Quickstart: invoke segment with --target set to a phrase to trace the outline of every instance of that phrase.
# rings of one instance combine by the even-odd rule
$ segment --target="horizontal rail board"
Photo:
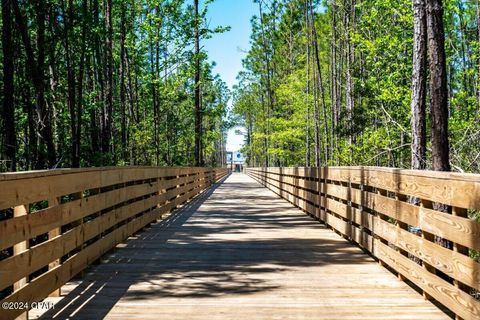
[[[0,250],[21,244],[23,249],[0,261],[0,291],[23,279],[27,279],[26,283],[0,302],[20,301],[25,302],[39,301],[60,287],[106,252],[151,222],[161,219],[162,215],[181,205],[229,173],[228,168],[174,168],[129,167],[117,168],[60,170],[7,174],[0,174],[0,192],[6,191],[0,200],[0,209],[23,207],[26,214],[6,219],[0,222]],[[0,319],[13,319],[25,310],[1,310]],[[40,201],[48,201],[48,207],[29,214],[29,206]],[[37,236],[45,237],[50,234],[50,237],[29,248],[28,243]],[[49,270],[39,274],[32,280],[28,282],[29,276],[45,267]],[[62,203],[60,197],[69,196]]]
[[[91,171],[73,171],[69,173],[49,174],[45,176],[35,177],[21,178],[21,174],[17,174],[18,180],[7,179],[0,179],[0,192],[2,196],[0,199],[0,209],[4,209],[28,203],[33,203],[54,197],[58,197],[97,188],[101,188],[129,182],[163,178],[175,178],[182,174],[184,175],[196,173],[204,173],[201,168],[134,168],[127,167],[103,171],[99,170]]]
[[[280,174],[284,176],[318,178],[316,179],[327,180],[364,185],[389,191],[416,197],[431,201],[442,203],[448,205],[460,207],[465,206],[473,209],[480,210],[480,179],[479,175],[428,171],[423,171],[370,167],[330,167],[321,169],[299,168],[269,168],[269,173]],[[315,174],[311,173],[316,170]]]
[[[468,248],[480,251],[480,223],[465,216],[455,215],[434,209],[433,202],[453,206],[453,211],[462,212],[469,210],[480,210],[480,175],[435,172],[368,167],[333,167],[331,168],[247,168],[246,172],[259,182],[314,217],[316,217],[347,238],[355,242],[426,292],[463,319],[478,319],[480,315],[480,301],[469,294],[473,290],[480,290],[480,264],[468,256]],[[409,231],[409,226],[414,228],[427,235],[423,237]],[[414,198],[426,204],[420,206],[408,201]],[[445,240],[452,242],[446,247]],[[414,261],[412,257],[416,258],[421,264]],[[443,274],[451,278],[446,280]]]
[[[0,237],[0,249],[6,248],[27,238],[32,238],[47,232],[53,229],[80,219],[100,211],[104,209],[112,207],[124,201],[128,201],[158,191],[158,185],[149,183],[147,184],[135,185],[106,192],[47,208],[34,213],[5,220],[0,223],[0,234],[8,234],[10,237]]]
[[[339,185],[324,183],[318,183],[318,186],[309,190],[298,190],[294,184],[292,177],[288,177],[278,180],[278,175],[274,178],[267,174],[269,185],[275,185],[278,189],[282,185],[282,189],[301,198],[312,201],[317,194],[323,194],[327,196],[334,197],[360,205],[392,218],[408,224],[412,226],[416,226],[424,230],[467,247],[480,251],[480,224],[476,221],[423,207],[416,206],[406,202],[398,201],[380,194],[360,190]],[[303,179],[297,179],[300,188],[305,186]]]

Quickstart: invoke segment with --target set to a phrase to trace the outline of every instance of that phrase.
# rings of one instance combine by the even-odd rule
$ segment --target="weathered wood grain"
[[[319,192],[364,206],[392,218],[413,226],[417,226],[424,230],[467,247],[480,251],[480,225],[477,221],[422,207],[416,206],[406,202],[397,200],[383,196],[383,195],[357,189],[329,183],[320,183],[318,189],[304,190],[308,197],[314,197],[312,193]],[[293,185],[291,177],[282,177],[282,192],[286,191],[293,194],[297,187]],[[265,182],[271,185],[275,185],[278,189],[280,185],[278,175],[274,175],[272,179],[267,172],[268,181]],[[300,188],[305,185],[299,182]],[[299,178],[298,182],[306,181]]]
[[[44,200],[48,200],[52,197],[58,197],[95,188],[105,187],[128,182],[145,180],[171,176],[178,176],[180,172],[187,174],[199,173],[206,174],[212,170],[207,168],[177,168],[127,167],[125,168],[112,168],[105,170],[83,170],[83,169],[67,171],[63,170],[58,171],[54,170],[50,173],[43,175],[31,177],[31,173],[21,174],[0,174],[0,193],[2,196],[0,199],[0,210],[22,204],[28,204]]]
[[[14,255],[0,261],[0,290],[18,282],[13,293],[1,302],[15,301],[30,302],[39,301],[56,290],[72,277],[114,246],[145,226],[160,219],[163,215],[189,200],[213,183],[216,177],[221,178],[228,174],[228,169],[188,168],[139,168],[135,167],[98,170],[61,170],[53,172],[29,172],[24,174],[0,175],[0,188],[12,188],[0,202],[4,205],[26,201],[26,205],[16,206],[16,212],[25,207],[32,201],[42,200],[47,194],[48,207],[29,215],[25,210],[11,218],[0,223],[0,249],[15,245]],[[45,233],[49,233],[49,239],[29,248],[25,244],[29,239]],[[9,319],[19,314],[21,311],[1,310],[0,319]],[[32,281],[28,282],[29,275],[47,265],[48,271],[39,275]],[[73,194],[73,200],[65,203],[60,203],[59,196]],[[84,191],[95,190],[91,196],[84,197]],[[69,225],[69,230],[62,233],[61,228]],[[62,263],[60,259],[67,256],[67,260]]]
[[[380,267],[372,258],[324,226],[242,174],[233,174],[211,194],[197,198],[162,222],[158,223],[116,248],[115,252],[103,258],[103,263],[92,268],[82,280],[69,283],[65,288],[63,298],[46,298],[57,303],[53,312],[31,311],[32,317],[42,319],[70,319],[159,319],[209,320],[214,319],[378,319],[450,319],[447,315],[385,269]],[[332,215],[332,219],[344,220]]]
[[[382,243],[378,240],[374,240],[374,251],[377,257],[399,272],[408,279],[414,283],[434,298],[449,308],[464,319],[480,319],[480,308],[479,303],[471,296],[426,270],[411,260],[405,257],[386,245]]]
[[[11,219],[0,222],[0,234],[10,235],[7,237],[0,237],[0,249],[6,248],[19,241],[26,238],[31,238],[85,217],[92,214],[130,200],[156,192],[158,187],[155,183],[149,184],[133,185],[122,188],[71,201],[60,205],[52,206],[34,213]]]
[[[318,168],[319,173],[318,175],[319,179],[331,180],[361,184],[403,194],[458,207],[465,207],[480,210],[480,175],[445,172],[406,170],[401,169],[370,167],[329,167],[327,168]],[[289,175],[295,177],[306,176],[312,169],[307,170],[304,168],[269,168],[269,174],[281,174],[285,176]]]
[[[436,173],[420,171],[357,167],[337,168],[248,168],[246,172],[258,181],[295,205],[311,214],[312,208],[316,208],[320,219],[345,237],[357,243],[377,257],[387,252],[383,249],[379,254],[379,245],[373,245],[374,240],[385,246],[382,241],[397,249],[390,249],[397,255],[418,266],[406,256],[409,254],[421,260],[426,268],[418,267],[423,272],[417,277],[407,277],[404,270],[405,264],[395,265],[391,257],[396,255],[389,254],[390,262],[385,262],[402,276],[407,278],[424,290],[425,294],[434,298],[456,313],[460,318],[471,319],[476,318],[480,308],[480,302],[467,294],[470,288],[480,289],[480,264],[468,256],[468,248],[480,250],[480,223],[467,218],[466,209],[478,209],[480,175]],[[408,202],[409,196],[418,198],[424,203],[438,202],[454,206],[454,213],[460,210],[463,214],[451,214],[434,210],[431,206],[418,206]],[[453,251],[438,244],[435,237],[453,241]],[[419,228],[425,236],[420,237],[408,231],[408,225]],[[454,279],[451,284],[436,275],[436,269]]]

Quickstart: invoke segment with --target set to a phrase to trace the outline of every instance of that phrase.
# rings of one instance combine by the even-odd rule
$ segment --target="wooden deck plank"
[[[46,301],[55,302],[55,309],[49,311],[33,309],[29,317],[44,319],[187,319],[325,319],[450,319],[443,312],[356,247],[243,174],[233,174],[223,184],[188,203],[169,217],[117,247],[113,253],[103,257],[102,263],[91,268],[83,279],[71,282],[62,288],[62,297],[49,297]]]

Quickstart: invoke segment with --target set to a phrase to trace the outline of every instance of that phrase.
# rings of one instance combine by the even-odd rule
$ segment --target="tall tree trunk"
[[[156,109],[154,120],[155,125],[156,139],[159,143],[156,143],[156,154],[157,164],[158,166],[161,156],[161,147],[160,143],[161,139],[161,123],[160,119],[161,117],[161,113],[160,108],[161,102],[160,77],[161,79],[160,70],[160,49],[161,27],[161,22],[155,22],[156,33],[155,36],[157,40],[154,43],[154,52],[152,52],[152,60],[155,56],[154,62],[155,61],[154,65],[151,66],[154,67],[154,74],[155,84],[157,87],[157,98]],[[157,18],[160,18],[161,16],[160,6],[155,6],[155,11]]]
[[[411,147],[412,155],[411,165],[412,169],[426,169],[426,96],[427,40],[425,0],[413,0],[414,26],[413,61],[413,67],[411,91],[412,133],[412,143]]]
[[[17,162],[16,157],[17,146],[16,137],[14,95],[14,47],[12,35],[12,26],[13,22],[12,15],[11,0],[2,0],[2,38],[3,60],[3,110],[5,150],[8,171],[16,171]]]
[[[309,20],[309,0],[305,0],[304,4],[305,8],[304,14],[305,18],[305,32],[307,40],[305,46],[306,71],[306,94],[307,98],[311,95],[310,88],[310,52],[311,36]],[[306,167],[310,167],[311,165],[310,135],[310,102],[308,98],[307,106],[306,117],[305,122],[306,120],[305,147],[305,163]]]
[[[171,148],[171,141],[172,137],[170,119],[170,108],[167,107],[165,111],[165,119],[164,123],[165,131],[165,138],[166,146],[165,159],[168,167],[172,165]],[[171,37],[170,33],[172,28],[170,28],[167,23],[167,29],[166,34],[164,38],[164,43],[163,47],[164,53],[163,57],[164,61],[163,65],[164,73],[164,78],[166,82],[168,77],[169,71],[169,54],[168,50],[169,40]]]
[[[261,102],[263,113],[263,121],[264,119],[263,128],[263,153],[264,159],[263,166],[268,168],[269,164],[268,149],[269,149],[268,132],[268,127],[267,122],[269,121],[268,114],[268,107],[266,102],[265,101],[265,94],[262,90],[261,94]]]
[[[126,7],[125,2],[121,2],[120,23],[120,68],[119,72],[120,80],[120,104],[121,138],[121,144],[122,148],[121,153],[121,159],[126,162],[128,157],[127,150],[127,136],[126,113],[126,88],[125,73],[126,69],[125,62],[125,49],[126,27],[125,15]]]
[[[109,152],[113,155],[112,131],[113,111],[113,35],[112,12],[112,0],[105,0],[105,24],[106,32],[105,41],[106,59],[105,63],[106,69],[105,108],[105,122],[102,140],[103,144],[103,152]]]
[[[92,0],[93,25],[96,30],[94,34],[94,49],[95,62],[93,65],[96,75],[97,80],[99,87],[97,90],[98,94],[96,98],[97,104],[101,106],[100,111],[94,110],[92,115],[96,118],[91,120],[92,123],[99,124],[99,126],[92,127],[92,131],[91,148],[93,153],[100,153],[104,149],[103,147],[105,144],[103,140],[103,136],[105,129],[105,108],[103,107],[105,103],[105,95],[104,72],[103,61],[101,48],[102,46],[99,29],[101,29],[99,18],[100,14],[99,4],[99,0]]]
[[[432,168],[436,171],[450,171],[449,152],[448,125],[448,90],[445,45],[445,38],[443,20],[443,9],[442,0],[426,0],[427,33],[429,56],[430,82],[430,93],[431,99],[430,103],[431,125],[432,159]],[[432,239],[437,243],[442,246],[452,249],[452,243],[449,241],[440,237],[425,233],[424,237]],[[449,207],[440,203],[433,203],[433,209],[445,212],[449,212]],[[460,250],[465,254],[464,248],[460,247]],[[468,255],[468,248],[466,252]]]
[[[62,124],[58,120],[58,116],[61,112],[62,101],[61,103],[62,94],[57,94],[59,81],[58,64],[55,50],[53,50],[60,39],[52,36],[59,27],[59,22],[57,18],[57,14],[51,5],[48,11],[48,35],[50,33],[48,49],[48,65],[47,69],[49,74],[49,102],[49,108],[51,116],[51,121],[53,124],[53,134],[57,138],[55,142],[55,150],[63,150],[65,138],[69,135],[64,133]],[[60,125],[54,125],[58,123]]]
[[[127,94],[129,102],[129,123],[133,121],[135,123],[139,122],[138,121],[135,110],[136,104],[135,93],[135,89],[133,85],[129,53],[127,49],[125,49],[125,62],[124,62],[126,70],[125,71],[128,79]]]
[[[52,117],[46,102],[45,89],[45,41],[46,5],[44,0],[39,0],[37,6],[37,51],[38,56],[37,63],[38,77],[37,96],[37,105],[42,116],[40,122],[41,124],[39,132],[45,143],[47,155],[41,154],[46,160],[41,159],[38,168],[44,167],[43,163],[46,161],[49,167],[53,169],[56,165],[56,154],[53,133],[53,129],[51,121]]]
[[[131,125],[135,126],[138,124],[138,120],[136,116],[136,109],[137,107],[135,103],[136,99],[135,100],[135,95],[133,83],[131,70],[130,61],[128,50],[126,50],[125,55],[125,62],[127,77],[128,79],[127,94],[129,101],[129,105],[127,123],[127,145],[129,156],[129,165],[135,165],[135,159],[134,155],[135,149],[135,145],[129,141],[131,141],[132,131],[129,129],[133,126]]]
[[[155,71],[154,51],[154,47],[152,43],[150,45],[150,56],[151,74],[152,80],[151,84],[152,98],[153,108],[154,132],[155,156],[155,163],[158,167],[159,163],[160,150],[159,131],[158,121],[159,113],[159,106],[157,90],[156,85],[157,87],[157,74]]]
[[[76,161],[77,162],[73,163],[74,167],[80,167],[81,149],[82,125],[83,99],[83,89],[86,58],[87,34],[89,24],[88,13],[89,15],[88,4],[88,0],[83,0],[82,9],[82,19],[83,17],[82,31],[81,50],[79,64],[79,70],[77,82],[77,94],[76,114],[77,120],[76,118],[75,145],[75,157]]]
[[[432,166],[435,171],[450,171],[449,154],[448,123],[448,96],[446,64],[445,47],[445,39],[443,21],[443,11],[442,0],[426,0],[427,24],[427,29],[431,79],[430,82],[430,89],[431,101],[430,105],[432,140]]]
[[[265,104],[265,115],[266,119],[265,124],[265,167],[269,166],[271,161],[268,152],[269,147],[270,143],[269,139],[270,133],[270,114],[273,109],[273,95],[271,83],[271,61],[269,53],[269,48],[267,45],[267,39],[265,29],[264,16],[263,14],[262,1],[259,1],[259,10],[261,31],[262,43],[264,56],[265,74],[265,90],[267,102]]]
[[[331,45],[331,81],[330,79],[331,87],[331,139],[332,149],[336,149],[337,143],[337,138],[335,134],[338,124],[339,102],[339,98],[337,76],[337,23],[337,0],[333,0],[331,6],[332,14],[331,12],[332,18],[331,29],[332,34]]]
[[[200,38],[199,29],[200,20],[199,13],[199,0],[194,0],[195,38],[195,77],[194,81],[195,116],[195,166],[203,166],[202,155],[202,110],[200,92],[200,50],[199,42]]]
[[[61,1],[64,26],[64,37],[65,57],[67,72],[67,93],[68,97],[67,101],[70,114],[70,126],[72,143],[71,141],[71,162],[72,167],[79,167],[79,153],[77,153],[77,143],[76,138],[77,126],[76,119],[77,121],[76,112],[76,84],[74,72],[74,63],[72,63],[73,55],[70,46],[70,34],[73,21],[73,1],[70,0],[68,6],[68,15],[64,0]]]
[[[347,121],[346,128],[348,132],[349,154],[349,165],[351,165],[353,160],[353,146],[354,142],[353,131],[353,116],[355,104],[355,100],[353,78],[353,69],[355,60],[354,47],[351,40],[351,33],[354,29],[355,19],[355,0],[349,0],[348,5],[346,9],[345,16],[346,23],[345,24],[346,32],[345,36],[346,40],[346,109]]]
[[[90,108],[89,113],[89,125],[90,147],[90,161],[94,159],[100,143],[98,127],[99,127],[98,118],[95,108]],[[90,92],[97,92],[95,74],[96,74],[95,67],[95,62],[94,54],[89,57],[89,65],[91,65],[91,70],[87,73],[88,77],[89,87]],[[96,43],[93,40],[92,43]]]
[[[46,146],[46,150],[41,150],[38,154],[38,158],[34,167],[40,169],[46,166],[53,168],[56,164],[56,152],[54,143],[52,126],[51,122],[51,118],[48,111],[45,98],[45,35],[45,23],[46,17],[45,8],[45,4],[43,0],[39,0],[36,5],[37,41],[37,60],[34,56],[34,52],[28,31],[26,22],[22,14],[17,0],[12,0],[13,8],[15,15],[15,20],[25,48],[28,68],[35,90],[36,110],[38,117],[38,121],[37,126],[39,135],[42,141]]]
[[[34,169],[38,156],[38,135],[36,131],[37,122],[35,118],[34,106],[32,106],[31,99],[32,94],[30,86],[26,80],[30,77],[30,73],[28,65],[24,65],[21,70],[23,77],[19,78],[24,79],[21,83],[21,88],[23,88],[21,94],[22,98],[23,112],[27,114],[28,125],[25,129],[25,136],[28,137],[26,144],[26,167],[30,170]]]
[[[312,0],[309,0],[310,22],[312,33],[312,40],[314,51],[315,56],[316,68],[317,72],[315,72],[317,80],[317,86],[320,91],[321,104],[322,110],[324,117],[324,124],[325,136],[326,144],[329,145],[328,129],[328,125],[326,115],[326,103],[325,92],[321,68],[320,55],[318,44],[318,39],[317,32],[315,24],[315,17],[313,11],[313,7]],[[318,107],[317,108],[317,113],[315,116],[318,122],[320,121]],[[328,149],[326,149],[325,160],[328,161],[329,157]],[[320,148],[320,133],[318,131],[318,143],[317,147]],[[316,166],[321,166],[321,160],[319,156]],[[319,149],[317,154],[320,154],[320,149]]]
[[[321,164],[321,156],[320,154],[321,150],[320,127],[319,123],[318,96],[318,89],[319,85],[318,83],[319,79],[318,75],[318,71],[315,67],[313,70],[314,77],[313,80],[314,91],[313,89],[314,97],[314,125],[315,131],[314,129],[315,143],[315,166],[320,168]]]

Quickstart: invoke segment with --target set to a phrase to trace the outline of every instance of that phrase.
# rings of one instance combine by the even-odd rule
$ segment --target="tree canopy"
[[[247,129],[245,151],[250,165],[301,166],[349,165],[373,165],[406,168],[411,167],[412,118],[411,101],[414,30],[413,4],[411,0],[390,1],[338,0],[321,1],[307,0],[258,0],[258,15],[252,19],[252,46],[243,62],[244,70],[239,76],[239,83],[234,92],[234,111]],[[480,34],[478,1],[443,0],[444,39],[445,43],[448,99],[448,136],[450,143],[450,164],[455,171],[480,172],[479,154],[480,122]],[[427,142],[426,169],[432,169],[432,148],[431,113],[427,107]],[[427,105],[431,105],[433,95],[429,87],[427,91]],[[428,48],[433,50],[430,42]]]
[[[226,116],[229,90],[219,76],[214,74],[206,52],[201,46],[197,53],[193,45],[197,35],[199,42],[229,29],[225,27],[209,28],[206,17],[210,1],[202,1],[199,12],[195,14],[192,0],[41,0],[37,1],[5,0],[2,4],[2,64],[3,76],[1,158],[0,169],[5,170],[21,170],[66,167],[118,165],[194,165],[195,127],[194,90],[201,87],[202,141],[202,156],[206,165],[215,166],[223,164],[225,137],[227,127]],[[194,33],[198,23],[198,34]],[[200,77],[195,81],[196,72]]]

